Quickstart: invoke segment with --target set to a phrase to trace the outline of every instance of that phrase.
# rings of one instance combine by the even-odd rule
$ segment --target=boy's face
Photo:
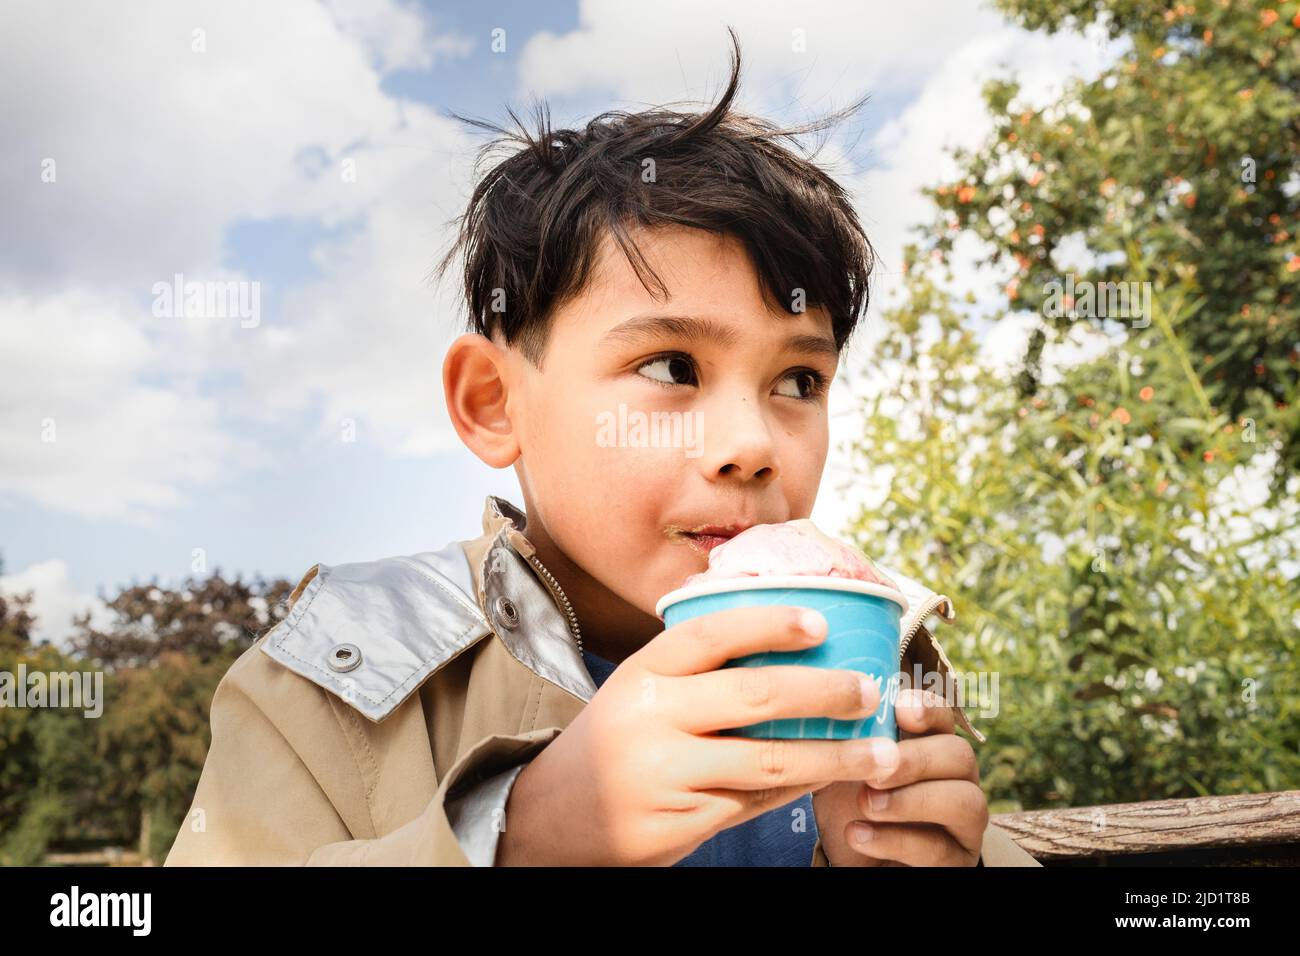
[[[671,298],[660,302],[645,289],[615,242],[607,235],[588,288],[556,309],[541,372],[511,350],[506,412],[518,447],[517,471],[525,499],[530,541],[573,601],[584,627],[632,632],[663,627],[653,616],[656,601],[690,574],[706,569],[708,544],[685,534],[703,525],[748,526],[809,516],[829,446],[826,391],[838,368],[829,315],[820,307],[793,314],[769,308],[742,242],[677,227],[636,232],[636,242],[667,287]],[[654,327],[650,319],[674,316],[679,327]],[[611,632],[600,645],[621,639]]]

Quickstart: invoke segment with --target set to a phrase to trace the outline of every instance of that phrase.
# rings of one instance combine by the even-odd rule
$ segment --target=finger
[[[891,770],[883,769],[862,779],[876,789],[893,789],[922,780],[939,779],[967,780],[979,784],[979,766],[972,747],[966,740],[952,733],[923,736],[898,742],[899,763]]]
[[[874,679],[860,671],[795,665],[731,667],[662,683],[670,686],[664,702],[669,709],[668,720],[676,726],[691,733],[705,733],[727,728],[742,727],[775,719],[822,717],[844,720],[864,720],[876,712],[880,702],[880,687]]]
[[[824,640],[828,627],[825,617],[813,609],[782,605],[734,608],[695,617],[667,629],[649,642],[632,656],[651,672],[667,676],[683,676],[717,670],[727,661],[743,656],[771,651],[799,651],[812,647]]]
[[[915,734],[946,733],[954,733],[955,721],[955,713],[952,707],[943,699],[930,690],[908,689],[899,693],[895,703],[895,715],[900,732],[906,731]]]
[[[693,789],[762,790],[796,785],[808,790],[829,780],[851,780],[861,782],[869,777],[886,775],[899,759],[900,745],[889,738],[866,738],[842,740],[755,739],[722,736],[695,738],[701,746],[686,749],[683,771],[687,786]]]
[[[846,826],[846,841],[853,850],[876,859],[893,860],[908,866],[974,866],[978,860],[978,851],[973,852],[961,845],[943,828],[925,824],[882,823],[878,824],[865,824],[855,821]],[[861,835],[865,826],[866,838]]]
[[[856,795],[855,814],[866,822],[912,822],[937,824],[945,828],[964,847],[978,854],[989,819],[987,800],[981,788],[968,780],[927,780],[888,790],[880,790],[867,786],[861,787]]]
[[[843,831],[845,823],[862,817],[856,806],[857,795],[863,785],[846,782],[837,782],[823,792],[814,792],[813,798],[817,821],[826,821],[827,829],[821,833],[828,862],[831,866],[879,867],[883,862],[855,852],[842,852],[841,847],[845,842]],[[829,830],[831,826],[836,826],[836,833]],[[845,821],[835,825],[829,821]]]
[[[738,790],[716,789],[696,791],[695,796],[703,801],[699,812],[713,829],[724,829],[741,824],[758,816],[799,800],[810,791],[807,785],[760,790]],[[799,832],[806,832],[815,826],[815,821],[807,818],[812,815],[806,807],[791,806],[788,822],[792,829],[799,828]]]
[[[868,559],[870,565],[875,578],[876,582],[882,584],[895,590],[900,590],[897,584],[891,578],[884,574],[876,564]]]

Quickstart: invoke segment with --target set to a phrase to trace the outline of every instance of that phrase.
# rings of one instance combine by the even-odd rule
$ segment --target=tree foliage
[[[1220,0],[1173,4],[1116,0],[1000,0],[1000,6],[1028,28],[1050,30],[1094,25],[1111,37],[1115,61],[1094,80],[1073,84],[1059,101],[1041,109],[1029,108],[1016,82],[996,81],[985,90],[996,132],[980,149],[956,154],[964,175],[931,191],[937,211],[928,248],[946,255],[959,235],[974,235],[985,243],[989,261],[1014,270],[1007,293],[1017,307],[1040,311],[1047,285],[1062,278],[1057,252],[1068,241],[1081,242],[1096,259],[1078,278],[1099,282],[1131,280],[1137,256],[1164,264],[1204,305],[1180,327],[1181,342],[1197,365],[1207,396],[1231,419],[1249,418],[1281,440],[1273,492],[1281,495],[1286,476],[1300,466],[1300,295],[1300,6]],[[1044,320],[1062,330],[1075,320],[1067,315]]]
[[[89,614],[79,618],[69,653],[31,640],[36,622],[29,610],[31,597],[0,598],[0,673],[98,672],[103,682],[102,715],[88,719],[83,710],[51,707],[0,707],[0,864],[39,864],[51,849],[98,845],[140,845],[156,861],[169,849],[159,836],[174,831],[194,792],[210,742],[208,715],[214,690],[228,667],[259,636],[284,617],[285,600],[293,587],[288,581],[226,580],[218,572],[202,580],[192,579],[175,588],[133,584],[106,603],[113,614],[107,626],[92,626]]]
[[[957,155],[963,175],[932,190],[937,220],[908,251],[905,295],[883,319],[883,340],[872,357],[880,389],[866,401],[861,472],[881,487],[883,500],[856,523],[863,545],[895,556],[902,569],[949,592],[960,616],[943,643],[961,668],[999,675],[997,714],[970,711],[989,739],[978,752],[994,809],[1070,806],[1300,788],[1300,691],[1295,664],[1300,613],[1297,497],[1296,358],[1300,305],[1295,298],[1300,66],[1300,4],[1264,8],[1242,3],[1006,2],[1001,5],[1032,29],[1101,21],[1124,52],[1096,81],[1076,84],[1047,109],[1028,109],[1012,82],[994,82],[985,91],[996,131],[982,149]],[[1055,253],[1069,237],[1093,259],[1078,281],[1148,284],[1152,300],[1145,320],[1053,313],[1046,303],[1063,274]],[[1003,306],[988,311],[955,296],[952,268],[958,238],[978,239],[987,263],[1008,270]],[[1023,354],[1002,362],[988,336],[1009,321],[1032,325]],[[1256,163],[1257,181],[1242,182],[1242,159]]]

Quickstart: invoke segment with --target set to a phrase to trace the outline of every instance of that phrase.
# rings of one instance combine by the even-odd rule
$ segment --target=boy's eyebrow
[[[738,335],[733,327],[708,318],[689,316],[654,315],[633,317],[610,329],[601,340],[602,347],[616,342],[633,343],[670,336],[694,342],[709,341],[725,348],[735,345]],[[786,350],[809,354],[823,354],[838,360],[840,353],[833,340],[827,336],[809,333],[798,333],[789,337],[784,344]]]

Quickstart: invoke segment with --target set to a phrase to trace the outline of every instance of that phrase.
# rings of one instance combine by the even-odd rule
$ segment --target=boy
[[[760,651],[804,647],[824,637],[825,619],[796,608],[730,609],[665,630],[653,610],[658,598],[707,565],[707,548],[746,527],[810,514],[828,449],[826,390],[866,301],[872,251],[842,190],[813,164],[778,145],[773,128],[729,112],[740,77],[737,50],[728,91],[709,114],[605,114],[581,132],[541,130],[479,183],[460,227],[472,331],[453,342],[442,367],[447,406],[458,435],[483,462],[517,470],[526,509],[489,495],[480,537],[416,555],[309,570],[294,591],[289,615],[230,667],[212,701],[212,745],[195,796],[166,864],[1038,865],[991,824],[971,745],[954,734],[954,721],[982,741],[957,706],[897,704],[902,741],[767,741],[721,736],[718,729],[797,715],[861,719],[879,706],[879,688],[853,671],[790,667],[720,669],[725,660]],[[948,673],[948,662],[929,631],[936,616],[953,619],[948,600],[889,570],[910,599],[904,664]],[[698,421],[701,440],[692,450],[652,441],[599,442],[598,423],[623,408]]]

